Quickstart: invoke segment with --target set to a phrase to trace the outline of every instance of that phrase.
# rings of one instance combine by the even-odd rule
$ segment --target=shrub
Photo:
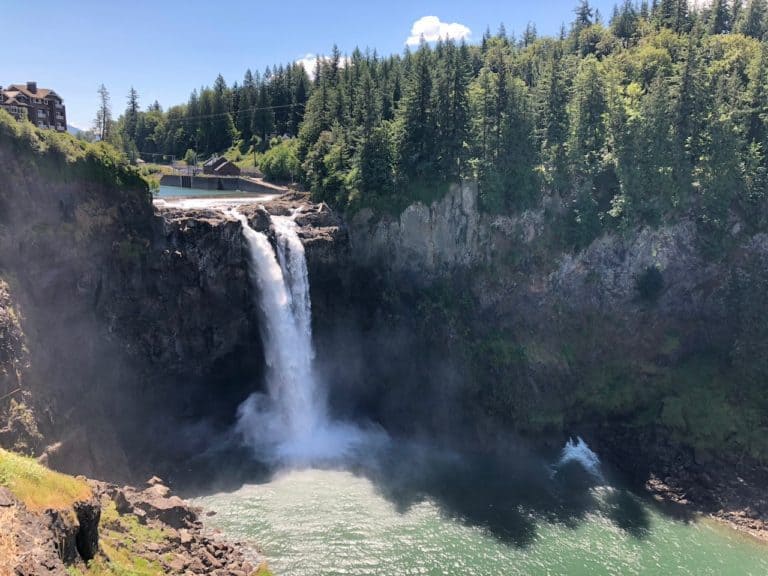
[[[192,165],[196,164],[197,160],[197,155],[196,151],[192,149],[188,149],[185,154],[184,158],[184,162],[188,165]]]
[[[297,155],[298,143],[297,139],[291,139],[282,141],[265,152],[259,161],[259,167],[267,180],[279,182],[295,181],[299,178],[301,171],[301,166]]]

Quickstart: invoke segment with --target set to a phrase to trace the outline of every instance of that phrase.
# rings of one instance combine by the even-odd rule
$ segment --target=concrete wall
[[[221,177],[213,176],[199,175],[191,178],[191,188],[195,189],[216,191],[220,190],[229,191],[237,191],[272,194],[281,192],[281,190],[257,183],[241,177]],[[182,176],[178,175],[165,175],[160,179],[160,184],[164,186],[169,186],[182,187]],[[189,179],[189,176],[184,176],[185,181]]]

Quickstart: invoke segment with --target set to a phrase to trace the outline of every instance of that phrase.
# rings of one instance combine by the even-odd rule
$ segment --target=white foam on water
[[[603,475],[601,469],[601,463],[599,458],[595,452],[591,450],[587,443],[580,437],[575,437],[568,440],[562,449],[560,457],[554,468],[553,473],[557,474],[557,471],[566,465],[574,462],[579,464],[596,479],[600,481],[604,481]]]

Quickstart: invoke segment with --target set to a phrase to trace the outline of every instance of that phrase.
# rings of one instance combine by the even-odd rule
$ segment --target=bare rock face
[[[19,576],[67,576],[66,567],[59,554],[60,544],[57,540],[57,535],[50,527],[46,519],[29,512],[17,501],[10,506],[0,508],[0,541],[3,545],[3,549],[12,553],[13,565],[3,567],[13,570],[13,574]]]
[[[141,492],[129,492],[128,497],[132,510],[140,509],[144,511],[146,519],[155,520],[177,529],[186,528],[195,524],[198,520],[196,512],[189,507],[186,502],[177,496],[173,495],[168,487],[162,484],[158,478],[153,478],[149,487]]]
[[[453,185],[445,197],[429,206],[419,203],[409,206],[396,218],[385,216],[377,219],[371,210],[365,209],[354,216],[349,225],[352,256],[357,263],[364,265],[385,262],[390,269],[401,272],[419,272],[428,278],[457,266],[468,266],[486,260],[489,255],[489,236],[487,228],[482,225],[482,219],[477,206],[477,185],[466,183],[461,185]]]
[[[11,447],[24,451],[35,451],[41,449],[42,437],[38,428],[38,417],[32,404],[31,391],[26,381],[30,359],[25,343],[25,337],[21,324],[21,314],[18,306],[12,297],[10,286],[0,276],[0,399],[0,445]]]
[[[63,576],[67,574],[66,567],[79,564],[94,557],[98,551],[98,532],[101,507],[98,501],[76,503],[73,510],[48,510],[43,513],[32,513],[5,488],[0,488],[0,544],[4,553],[13,563],[8,566],[0,566],[13,570],[13,574],[20,576]]]

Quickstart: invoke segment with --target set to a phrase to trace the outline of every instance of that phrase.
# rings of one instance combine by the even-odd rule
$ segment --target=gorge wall
[[[154,205],[146,183],[109,148],[90,145],[0,119],[0,445],[40,456],[58,470],[118,481],[139,481],[155,473],[172,479],[191,457],[229,441],[238,405],[263,383],[264,357],[240,223],[219,209],[191,209]],[[269,205],[273,214],[286,214],[301,204],[309,208],[298,218],[318,292],[333,295],[338,276],[336,253],[345,251],[341,223],[326,206],[311,206],[301,196],[284,198]],[[242,207],[257,230],[270,232],[270,215],[259,205]]]
[[[322,357],[344,349],[343,358],[357,358],[347,374],[334,374],[344,403],[351,399],[392,426],[487,439],[501,429],[559,444],[569,434],[583,434],[604,451],[639,466],[662,462],[660,469],[676,467],[682,457],[693,468],[717,458],[765,458],[768,447],[752,430],[765,430],[765,402],[759,388],[767,373],[762,359],[768,326],[759,313],[768,304],[763,288],[768,277],[768,236],[734,223],[727,252],[717,257],[706,256],[695,221],[684,218],[662,225],[604,235],[579,252],[561,247],[554,237],[550,215],[558,209],[554,199],[538,210],[507,217],[480,212],[475,185],[454,186],[445,198],[429,206],[414,204],[397,216],[378,216],[364,209],[349,220],[348,292],[332,313],[333,322],[343,324],[342,333],[318,338]],[[364,336],[350,337],[358,329]]]
[[[238,223],[211,214],[179,213],[155,214],[146,183],[107,148],[93,147],[16,126],[11,120],[0,132],[0,398],[0,439],[3,445],[42,455],[50,464],[62,470],[110,479],[140,479],[164,461],[172,468],[176,454],[180,460],[206,445],[207,437],[228,426],[240,401],[259,381],[263,363]]]
[[[768,237],[734,225],[727,253],[713,259],[700,248],[697,224],[684,218],[661,226],[607,234],[578,251],[561,247],[550,220],[557,201],[514,216],[491,215],[479,210],[476,186],[464,183],[430,206],[416,204],[394,217],[363,210],[343,220],[329,208],[296,194],[241,208],[255,229],[270,234],[270,216],[296,212],[310,273],[318,371],[328,386],[335,415],[377,421],[394,433],[444,435],[455,441],[483,444],[502,433],[560,446],[568,434],[582,434],[604,453],[640,466],[695,467],[717,458],[759,461],[767,455],[764,393],[768,339]],[[65,471],[122,479],[179,468],[190,457],[228,438],[238,405],[263,383],[264,361],[239,222],[219,210],[153,206],[144,181],[103,150],[32,134],[0,134],[0,443],[40,454]]]

